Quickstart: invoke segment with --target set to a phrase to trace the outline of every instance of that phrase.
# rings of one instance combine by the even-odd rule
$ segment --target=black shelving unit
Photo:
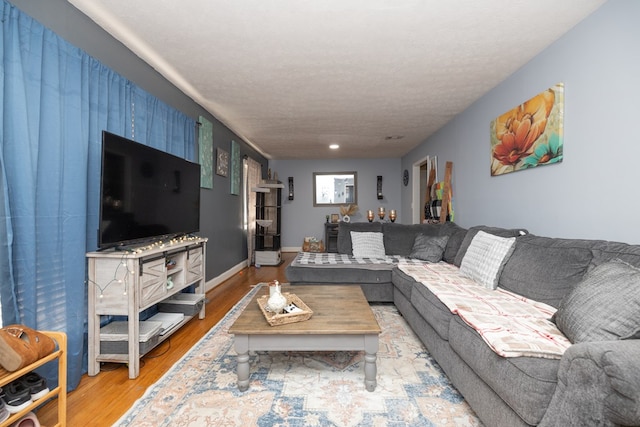
[[[259,185],[256,189],[256,223],[255,246],[255,265],[277,265],[281,263],[281,210],[282,190],[284,186],[280,181],[272,180],[267,180]]]

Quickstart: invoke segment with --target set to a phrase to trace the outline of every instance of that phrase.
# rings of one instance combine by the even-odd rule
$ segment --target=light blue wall
[[[411,165],[428,154],[438,156],[441,178],[445,161],[453,160],[453,185],[456,222],[465,227],[481,224],[509,227],[521,226],[538,235],[576,238],[595,238],[640,244],[640,199],[638,195],[640,180],[640,138],[635,130],[640,120],[640,50],[637,45],[640,38],[640,2],[632,0],[611,0],[501,84],[455,118],[438,132],[402,159],[402,167],[411,170]],[[564,162],[491,178],[489,170],[489,121],[558,82],[565,82]],[[402,189],[403,219],[407,222],[410,217],[411,194],[409,186]]]
[[[313,172],[332,172],[357,171],[358,212],[352,217],[352,221],[359,222],[366,221],[366,213],[368,209],[375,210],[380,206],[384,206],[386,210],[396,209],[401,216],[401,204],[400,189],[401,185],[400,158],[394,159],[345,159],[323,160],[269,160],[269,167],[287,187],[288,177],[294,177],[294,201],[288,201],[286,187],[283,193],[282,218],[283,228],[282,245],[284,249],[301,247],[304,237],[313,236],[324,239],[324,228],[325,216],[334,213],[339,213],[339,208],[313,207],[313,189],[312,178]],[[378,200],[376,196],[377,175],[383,176],[383,200]]]

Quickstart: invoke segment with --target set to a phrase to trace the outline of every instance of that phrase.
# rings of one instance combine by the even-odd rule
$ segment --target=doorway
[[[428,176],[432,169],[435,171],[435,182],[438,182],[437,173],[437,156],[426,156],[413,164],[412,176],[413,176],[418,178],[413,180],[412,195],[412,223],[415,224],[423,223],[425,219],[425,213],[424,208],[428,198],[427,187]]]

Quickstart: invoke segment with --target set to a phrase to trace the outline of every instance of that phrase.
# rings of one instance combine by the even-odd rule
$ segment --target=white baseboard
[[[248,266],[248,258],[230,269],[219,275],[209,280],[205,284],[205,293],[209,291],[219,285],[226,280],[230,278],[234,275],[241,271]],[[300,247],[284,247],[280,250],[283,252],[292,252],[296,253],[301,251],[303,249]]]
[[[234,275],[246,268],[248,264],[248,260],[245,260],[240,263],[219,275],[205,282],[205,292],[207,292],[219,285],[226,280],[230,278]]]

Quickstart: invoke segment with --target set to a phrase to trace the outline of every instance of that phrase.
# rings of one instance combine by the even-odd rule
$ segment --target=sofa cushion
[[[383,234],[378,232],[359,232],[351,231],[352,248],[354,257],[361,258],[385,258],[386,256],[383,238]]]
[[[413,278],[397,268],[393,268],[391,279],[394,287],[405,296],[408,301],[411,297],[411,291],[415,282]]]
[[[469,246],[461,263],[460,272],[486,288],[491,289],[496,289],[499,276],[505,264],[513,250],[515,242],[515,237],[505,238],[490,234],[480,230],[475,236]]]
[[[527,235],[518,238],[513,252],[506,264],[499,279],[499,287],[519,294],[531,299],[549,304],[557,308],[564,297],[576,284],[580,282],[590,266],[592,258],[592,248],[594,242],[570,239],[549,238],[531,235]]]
[[[337,247],[338,253],[344,254],[353,255],[352,244],[350,232],[352,231],[363,232],[382,232],[382,224],[379,222],[374,222],[370,223],[366,222],[360,222],[352,223],[340,222],[338,228]]]
[[[525,357],[504,358],[493,352],[478,333],[467,325],[459,316],[452,316],[448,335],[451,348],[463,359],[484,382],[488,385],[529,425],[537,425],[545,413],[557,385],[557,374],[560,361],[556,359]]]
[[[456,255],[453,263],[457,266],[460,267],[465,254],[474,237],[480,230],[496,236],[509,238],[510,237],[516,237],[528,234],[527,229],[506,229],[498,227],[491,227],[482,225],[480,226],[475,226],[468,229]]]
[[[385,250],[388,255],[396,255],[409,256],[413,248],[414,240],[417,235],[438,236],[441,228],[439,224],[410,224],[388,223],[382,223],[382,230],[384,237]]]
[[[640,337],[640,270],[620,260],[613,260],[596,267],[587,274],[584,280],[575,287],[562,301],[554,317],[558,328],[574,343],[593,341],[602,341]]]
[[[441,261],[449,238],[448,236],[437,236],[437,237],[420,234],[415,237],[412,249],[409,257],[423,260],[429,262],[436,263]]]
[[[423,284],[414,280],[411,292],[411,303],[418,312],[430,325],[443,340],[448,340],[449,330],[449,324],[453,316],[449,308],[445,305]]]
[[[459,226],[452,222],[446,222],[440,226],[440,235],[445,235],[449,236],[446,248],[443,255],[443,260],[449,264],[453,264],[456,256],[465,237],[468,230]]]

